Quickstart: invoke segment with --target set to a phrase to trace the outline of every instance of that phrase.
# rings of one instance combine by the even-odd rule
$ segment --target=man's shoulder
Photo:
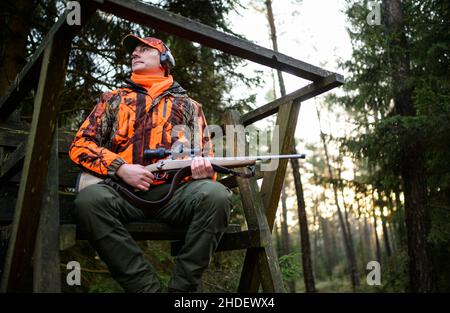
[[[130,95],[135,93],[134,91],[126,87],[121,87],[116,89],[103,92],[100,96],[100,101],[103,102],[107,103],[111,105],[116,105],[118,106],[122,101],[124,99],[128,96],[129,97]]]
[[[187,104],[197,108],[201,108],[202,106],[199,102],[190,97],[187,91],[176,81],[175,80],[171,87],[167,90],[167,93],[178,101],[183,102]]]
[[[192,104],[196,109],[200,109],[202,108],[202,104],[195,100],[189,97],[190,100]]]

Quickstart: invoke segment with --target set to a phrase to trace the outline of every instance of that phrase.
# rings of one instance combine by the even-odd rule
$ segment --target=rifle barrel
[[[275,155],[257,156],[223,157],[219,157],[207,158],[213,163],[217,165],[228,167],[242,167],[250,165],[254,165],[258,161],[264,161],[272,159],[280,159],[301,158],[305,158],[305,154],[290,154],[288,155]],[[166,159],[160,160],[157,162],[146,166],[147,169],[152,172],[157,171],[162,171],[175,170],[190,165],[192,158],[177,160]]]

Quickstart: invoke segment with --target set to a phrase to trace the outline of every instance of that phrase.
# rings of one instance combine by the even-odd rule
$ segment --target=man
[[[113,177],[132,187],[145,200],[156,200],[162,197],[167,190],[169,177],[156,177],[143,166],[155,161],[142,158],[144,149],[163,147],[169,149],[176,145],[192,142],[208,155],[212,157],[212,147],[201,105],[188,97],[185,90],[170,76],[170,68],[175,65],[170,51],[162,41],[153,37],[140,38],[130,34],[124,38],[123,45],[131,54],[132,75],[128,86],[103,94],[100,100],[78,131],[69,151],[70,158],[84,170],[101,177]],[[169,292],[197,292],[202,274],[207,267],[221,237],[228,225],[231,206],[231,191],[215,180],[215,174],[208,159],[198,156],[191,163],[192,176],[181,183],[171,200],[160,208],[138,209],[124,199],[108,184],[94,184],[80,191],[75,200],[75,207],[78,225],[109,269],[113,278],[118,281],[126,292],[160,292],[160,284],[153,270],[136,243],[124,227],[124,223],[153,217],[178,226],[188,226],[185,243],[178,254],[168,287]]]

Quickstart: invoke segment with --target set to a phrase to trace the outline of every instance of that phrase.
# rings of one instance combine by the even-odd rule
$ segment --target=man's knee
[[[86,187],[77,194],[74,202],[75,208],[75,214],[78,219],[82,219],[93,214],[98,210],[106,211],[111,210],[112,206],[111,206],[114,195],[109,189],[104,186],[97,184]]]
[[[201,184],[198,186],[201,197],[201,201],[196,209],[202,211],[203,214],[209,216],[213,215],[216,216],[215,221],[224,226],[228,225],[232,205],[231,200],[232,193],[230,189],[218,182],[210,180],[203,180]]]
[[[203,180],[201,184],[197,187],[200,189],[200,193],[204,202],[211,202],[215,204],[223,205],[225,207],[229,207],[231,204],[231,197],[232,193],[231,190],[222,184],[211,180]]]

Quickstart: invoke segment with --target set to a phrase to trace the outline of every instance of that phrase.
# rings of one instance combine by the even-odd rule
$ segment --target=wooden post
[[[251,272],[246,268],[250,266],[259,272],[264,292],[284,292],[284,288],[276,252],[272,245],[271,234],[267,221],[263,204],[259,192],[257,182],[255,178],[248,179],[236,177],[240,192],[247,223],[248,229],[253,231],[253,236],[257,236],[261,244],[261,247],[249,248],[246,253],[246,262],[247,266],[244,265],[238,291],[243,292],[249,291],[251,283],[252,277],[246,275]],[[238,112],[230,110],[226,112],[224,120],[224,125],[240,125],[241,123]],[[234,152],[238,151],[235,147]],[[227,134],[229,136],[235,134]],[[235,145],[237,140],[234,140]]]
[[[278,166],[275,171],[265,172],[260,193],[264,206],[270,234],[273,227],[279,200],[287,166],[287,160],[279,160]],[[279,129],[280,149],[279,154],[289,154],[291,150],[301,102],[296,99],[287,104],[280,106],[277,117],[276,125],[279,125]],[[257,292],[260,284],[264,278],[254,265],[254,261],[255,257],[252,251],[248,250],[245,258],[243,272],[247,273],[247,279],[241,281],[239,289],[249,292]]]
[[[27,143],[27,147],[15,211],[12,232],[5,263],[1,286],[1,292],[20,291],[30,291],[29,281],[31,272],[31,264],[40,217],[42,201],[42,195],[47,177],[48,161],[53,136],[56,128],[57,114],[59,107],[58,96],[64,85],[67,62],[69,57],[71,37],[59,36],[51,39],[45,50],[43,57],[38,87],[35,99],[33,117],[30,132]]]
[[[48,292],[54,293],[61,292],[60,261],[59,250],[59,231],[60,227],[59,208],[59,198],[58,194],[59,190],[58,159],[58,131],[56,127],[53,141],[51,153],[48,166],[47,183],[46,189],[43,196],[42,203],[41,215],[37,234],[33,270],[33,291],[41,293]]]

